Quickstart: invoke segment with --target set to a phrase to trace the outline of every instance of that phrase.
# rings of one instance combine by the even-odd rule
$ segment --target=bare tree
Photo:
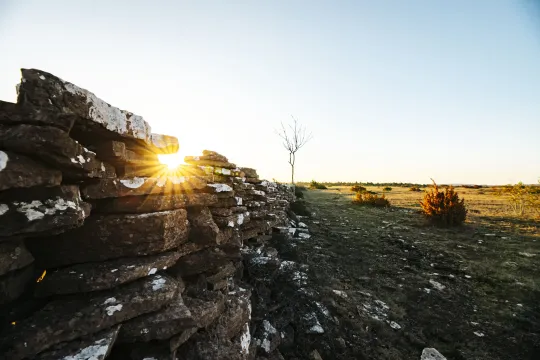
[[[282,138],[284,147],[289,153],[289,163],[291,167],[291,181],[294,185],[294,174],[295,170],[296,154],[298,150],[304,146],[307,142],[313,138],[311,131],[308,133],[306,128],[300,124],[298,122],[295,118],[291,115],[293,122],[286,127],[282,122],[281,125],[281,129],[276,132]]]

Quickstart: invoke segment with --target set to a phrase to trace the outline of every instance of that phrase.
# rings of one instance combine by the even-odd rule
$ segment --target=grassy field
[[[465,224],[455,228],[437,228],[426,221],[420,213],[418,203],[424,192],[412,192],[407,188],[396,187],[385,193],[393,206],[389,208],[374,208],[355,205],[350,187],[335,187],[327,190],[309,190],[305,192],[306,203],[313,216],[307,222],[314,235],[309,241],[299,244],[298,252],[311,268],[322,293],[327,293],[326,305],[339,314],[339,327],[334,334],[345,338],[349,346],[344,350],[332,349],[332,358],[383,359],[416,359],[423,347],[435,347],[449,359],[540,359],[540,225],[531,212],[524,219],[514,216],[506,204],[506,199],[497,197],[491,189],[457,189],[469,208],[469,215]],[[385,303],[383,320],[370,311]],[[382,193],[382,187],[366,187],[371,191]],[[335,290],[345,292],[347,296],[336,296]],[[389,326],[391,320],[400,326]]]

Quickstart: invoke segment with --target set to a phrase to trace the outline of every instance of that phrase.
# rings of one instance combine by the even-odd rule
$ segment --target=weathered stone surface
[[[249,327],[247,327],[248,331],[240,336],[236,337],[232,340],[217,338],[215,333],[207,331],[198,333],[192,336],[190,340],[185,345],[178,349],[177,358],[185,360],[198,360],[202,359],[207,360],[241,360],[254,359],[254,357],[250,357],[249,350],[250,339],[249,336]]]
[[[67,360],[103,360],[109,355],[115,342],[120,329],[122,325],[117,325],[109,329],[79,339],[64,343],[58,344],[51,349],[43,352],[35,356],[33,359],[38,360],[56,360],[60,359]]]
[[[230,262],[225,265],[217,268],[209,272],[211,273],[206,275],[206,281],[210,284],[215,283],[219,281],[227,278],[231,276],[236,272],[236,268],[232,262]]]
[[[179,149],[179,143],[177,138],[173,136],[153,133],[150,136],[149,141],[145,145],[145,149],[147,149],[154,153],[159,154],[170,154],[177,153]]]
[[[211,209],[211,211],[212,215],[224,217],[230,216],[234,213],[233,212],[231,208],[215,208],[215,207]]]
[[[94,212],[109,213],[143,213],[154,212],[201,206],[209,206],[217,202],[217,198],[215,194],[201,193],[188,193],[184,194],[158,195],[136,196],[128,196],[116,198],[110,198],[98,200],[92,202]]]
[[[280,335],[276,328],[267,320],[263,320],[262,325],[256,332],[254,337],[254,341],[256,341],[257,346],[263,354],[269,354],[276,350],[279,345],[281,341]]]
[[[102,179],[97,182],[83,187],[81,191],[84,197],[88,199],[96,199],[113,198],[127,196],[158,195],[167,195],[193,191],[202,189],[206,187],[206,182],[203,178],[195,176],[176,177],[168,176],[161,176],[163,177],[151,178],[138,177],[122,179]]]
[[[213,245],[217,245],[219,240],[218,236],[220,231],[214,220],[210,211],[207,207],[196,207],[188,210],[188,217],[191,227],[189,237],[190,242]]]
[[[0,193],[0,241],[5,237],[20,235],[39,235],[64,231],[68,229],[82,225],[85,219],[90,213],[90,205],[81,200],[78,186],[70,185],[64,185],[55,187],[41,188],[28,188],[23,191],[9,190]]]
[[[168,168],[166,165],[159,163],[137,164],[136,165],[130,164],[120,165],[115,168],[119,177],[129,178],[138,177],[153,177],[166,176],[168,173]]]
[[[216,267],[224,265],[233,260],[240,260],[241,258],[240,254],[236,252],[232,249],[224,246],[221,247],[209,248],[193,253],[187,255],[180,258],[176,265],[171,268],[170,271],[180,276],[188,276],[204,272]]]
[[[0,242],[0,276],[8,272],[20,269],[32,263],[34,260],[33,256],[29,253],[22,241],[8,241],[4,242]]]
[[[244,326],[251,318],[251,305],[250,301],[251,291],[242,289],[228,296],[226,302],[225,310],[217,321],[216,320],[213,326],[213,330],[217,332],[219,337],[222,338],[230,339],[238,335],[242,330]]]
[[[175,264],[179,257],[178,253],[173,251],[151,256],[131,258],[123,258],[95,263],[79,264],[58,269],[53,271],[49,271],[42,281],[37,284],[35,290],[35,296],[42,297],[57,294],[69,294],[87,292],[109,289],[155,273],[160,270],[163,270]]]
[[[249,178],[258,178],[258,175],[256,170],[252,168],[242,167],[239,169],[244,172],[246,177]]]
[[[36,186],[56,186],[61,184],[62,179],[62,175],[60,171],[52,169],[27,157],[11,152],[5,152],[0,150],[0,191],[12,188],[24,188]]]
[[[188,341],[191,336],[196,333],[198,329],[197,327],[194,327],[183,331],[177,335],[173,336],[169,341],[170,351],[174,352],[183,344],[187,341]]]
[[[22,81],[19,87],[18,103],[25,107],[52,108],[64,113],[69,113],[79,116],[73,127],[74,132],[85,134],[91,133],[97,138],[103,137],[112,139],[121,137],[141,140],[146,143],[151,141],[151,130],[149,125],[142,117],[112,106],[97,97],[92,93],[75,85],[46,72],[35,69],[22,69]]]
[[[154,312],[174,299],[177,293],[177,283],[171,278],[166,276],[154,275],[117,288],[113,290],[52,301],[43,308],[27,318],[19,321],[6,332],[0,342],[0,355],[7,359],[17,360],[32,356],[58,343],[70,341],[85,335],[105,329],[145,313]]]
[[[245,212],[247,213],[240,213],[225,217],[218,216],[214,216],[214,220],[217,225],[221,228],[232,227],[240,226],[249,222],[250,220],[250,216],[249,212]]]
[[[243,201],[241,197],[230,197],[228,198],[222,198],[218,199],[217,203],[210,205],[211,207],[215,207],[224,208],[233,207],[238,205],[242,205]]]
[[[30,265],[22,269],[6,273],[5,275],[0,276],[0,305],[2,305],[13,301],[20,297],[25,290],[28,284],[33,281],[34,269],[33,265]],[[1,358],[1,351],[0,356]]]
[[[434,348],[424,348],[422,352],[420,359],[421,360],[446,360],[446,357],[445,357],[439,352]]]
[[[25,108],[17,104],[1,101],[0,102],[0,124],[12,125],[27,124],[31,125],[48,126],[56,127],[66,132],[70,131],[76,119],[76,115],[59,113],[58,112],[43,108]]]
[[[197,157],[187,156],[184,158],[184,162],[190,164],[205,166],[210,166],[219,168],[232,169],[236,169],[237,167],[235,164],[227,162],[222,161],[210,160],[202,159],[202,157]],[[227,175],[229,174],[225,174],[223,175]],[[198,160],[196,159],[199,158]]]
[[[209,326],[222,314],[225,309],[225,296],[219,292],[213,292],[207,291],[198,298],[190,297],[185,297],[184,299],[185,305],[189,308],[198,328],[205,328]]]
[[[175,299],[165,307],[155,312],[143,315],[132,319],[125,322],[119,337],[119,341],[126,342],[139,342],[137,341],[147,342],[153,340],[164,340],[172,337],[196,326],[196,322],[187,306],[185,305],[181,294],[178,293]]]
[[[243,177],[244,173],[237,169],[238,168],[232,169],[222,167],[206,166],[198,165],[197,167],[206,175],[210,176],[211,180],[217,182],[233,182],[233,177]]]
[[[0,125],[0,148],[18,153],[28,155],[41,160],[45,163],[57,169],[62,170],[65,177],[76,178],[95,178],[102,177],[105,170],[102,166],[101,161],[97,160],[94,153],[88,150],[74,140],[65,132],[57,128],[44,126],[40,126],[21,124],[23,125],[12,126]]]
[[[123,257],[151,255],[174,249],[187,240],[188,234],[188,224],[186,211],[182,209],[154,213],[130,215],[124,214],[96,215],[87,219],[83,226],[67,233],[46,239],[36,238],[27,240],[27,245],[39,265],[45,268],[53,268],[73,264],[113,259]]]

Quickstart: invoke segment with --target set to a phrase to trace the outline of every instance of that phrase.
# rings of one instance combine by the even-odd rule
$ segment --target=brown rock
[[[231,227],[231,228],[244,225],[250,221],[250,216],[248,212],[244,213],[240,213],[225,217],[218,216],[214,216],[214,220],[217,225],[221,228],[224,228]]]
[[[21,124],[23,125],[12,126],[0,125],[0,147],[21,154],[32,156],[57,169],[62,170],[65,177],[72,178],[93,178],[102,177],[106,169],[102,169],[102,163],[96,159],[95,154],[85,148],[74,140],[65,132],[55,127],[40,126]]]
[[[188,329],[183,331],[177,335],[173,336],[169,341],[170,347],[171,352],[175,352],[179,347],[187,341],[188,341],[191,336],[196,333],[198,329],[197,327],[192,327],[194,328]]]
[[[243,291],[239,291],[234,294],[227,297],[226,305],[226,309],[220,317],[214,324],[212,329],[218,333],[218,337],[223,338],[230,339],[238,335],[242,330],[245,324],[249,322],[251,315],[250,291],[245,290]]]
[[[43,352],[35,356],[33,359],[38,360],[56,360],[60,359],[85,360],[103,360],[109,355],[115,342],[120,329],[122,325],[117,325],[109,329],[79,339],[64,343],[59,344],[50,349]]]
[[[38,264],[45,268],[53,268],[73,264],[113,259],[122,257],[141,256],[155,254],[174,249],[187,240],[188,234],[188,223],[185,209],[179,209],[170,211],[142,214],[128,215],[124,214],[96,215],[88,218],[82,227],[66,233],[46,239],[39,238],[27,239],[27,246],[35,257]]]
[[[92,202],[93,206],[94,212],[111,213],[144,213],[171,210],[182,208],[186,208],[198,206],[207,206],[217,203],[217,198],[215,194],[201,193],[186,193],[184,194],[158,195],[138,196],[127,196],[116,198],[111,198],[103,199]]]
[[[227,264],[229,261],[241,259],[241,255],[228,247],[222,246],[223,247],[210,248],[186,255],[180,258],[176,265],[169,270],[179,276],[188,276],[193,275],[207,271],[210,269]]]
[[[70,185],[44,188],[38,187],[25,189],[24,191],[10,190],[0,193],[0,241],[5,237],[20,235],[41,235],[61,232],[71,228],[80,226],[90,213],[90,205],[81,200],[78,186]]]
[[[183,161],[187,163],[187,164],[191,164],[203,166],[209,166],[219,168],[232,169],[236,169],[237,167],[235,164],[227,162],[222,161],[210,160],[202,160],[199,156],[199,160],[195,157],[186,156]],[[225,173],[224,173],[224,175],[230,175]]]
[[[213,218],[212,215],[207,207],[198,207],[196,208],[189,209],[188,213],[188,217],[191,227],[189,237],[190,242],[212,245],[217,245],[219,240],[218,236],[220,231]]]
[[[0,150],[0,191],[12,188],[24,188],[36,186],[56,186],[61,184],[62,178],[61,172],[50,168],[27,157],[10,152],[5,152]]]
[[[0,305],[2,305],[13,301],[20,297],[26,289],[27,285],[33,281],[34,269],[33,265],[30,265],[22,269],[6,273],[5,275],[0,276]],[[1,357],[1,351],[0,353],[0,359]]]
[[[82,193],[85,198],[90,199],[96,199],[113,198],[127,196],[158,195],[166,195],[182,193],[202,189],[206,187],[206,181],[200,177],[192,176],[180,177],[162,176],[164,177],[152,178],[137,177],[122,179],[102,179],[98,182],[86,186],[82,188]]]
[[[58,343],[70,341],[85,335],[105,329],[145,313],[155,311],[167,304],[175,298],[177,291],[177,285],[174,280],[166,276],[155,275],[134,282],[109,291],[57,300],[51,302],[28,318],[19,321],[6,332],[0,343],[0,353],[3,358],[17,360],[32,356]]]
[[[139,342],[137,341],[147,342],[153,340],[165,340],[192,328],[196,326],[196,322],[187,306],[185,305],[181,295],[177,294],[176,298],[165,307],[153,313],[145,314],[127,321],[123,325],[122,330],[120,334],[119,341],[126,342]]]
[[[25,124],[43,126],[50,126],[58,128],[69,133],[76,119],[76,116],[69,114],[63,114],[56,111],[44,108],[34,108],[36,109],[22,107],[17,104],[1,101],[0,102],[0,124],[15,125]]]
[[[184,299],[185,304],[189,308],[198,328],[205,328],[209,326],[222,314],[225,309],[225,296],[219,292],[205,292],[200,298],[186,297]]]
[[[27,249],[22,241],[9,241],[4,242],[0,242],[0,276],[5,274],[8,272],[20,269],[32,263],[34,259]]]
[[[244,172],[246,177],[251,178],[258,178],[258,175],[256,170],[252,168],[242,167],[239,169]]]
[[[178,252],[167,252],[158,255],[132,258],[124,258],[96,263],[78,264],[47,272],[43,280],[36,285],[35,296],[40,297],[48,296],[56,294],[69,294],[87,292],[109,289],[132,281],[140,278],[155,274],[158,270],[163,270],[175,264],[179,257]]]
[[[120,165],[115,168],[117,172],[119,177],[131,178],[136,177],[153,177],[166,176],[168,173],[168,167],[165,165],[158,162],[143,164],[138,164],[134,165],[130,164]]]
[[[206,275],[206,281],[210,284],[212,284],[224,279],[226,280],[227,278],[231,276],[236,272],[236,268],[232,262],[230,262],[225,265],[217,268],[209,272],[211,273]]]

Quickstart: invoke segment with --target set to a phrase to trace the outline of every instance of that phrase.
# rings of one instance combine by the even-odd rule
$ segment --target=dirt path
[[[336,191],[311,191],[304,193],[312,217],[303,219],[309,227],[312,237],[295,245],[298,260],[309,265],[311,280],[338,324],[326,335],[334,337],[333,342],[346,346],[334,346],[331,350],[332,359],[419,359],[423,348],[434,347],[449,359],[540,359],[540,295],[537,282],[540,272],[537,258],[519,253],[540,252],[540,245],[533,240],[501,232],[490,233],[471,225],[455,230],[432,228],[413,210],[396,208],[389,210],[361,207],[351,204],[350,198]]]

